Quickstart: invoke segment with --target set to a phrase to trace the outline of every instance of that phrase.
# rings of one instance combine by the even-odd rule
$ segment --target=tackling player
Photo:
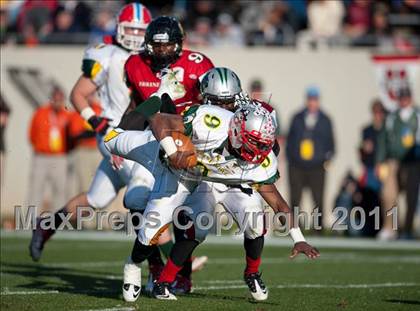
[[[179,22],[174,17],[162,16],[153,20],[148,27],[145,35],[144,50],[137,54],[129,57],[125,65],[125,72],[126,82],[131,91],[131,96],[136,106],[140,105],[153,94],[161,95],[165,103],[161,109],[163,112],[179,114],[189,106],[200,102],[199,79],[209,70],[214,67],[211,61],[204,55],[198,52],[183,49],[184,32]],[[187,293],[191,291],[191,260],[189,259],[184,268],[180,273],[177,280],[177,292]],[[140,268],[129,260],[124,269],[126,277],[132,270],[134,274],[138,274]],[[170,98],[165,95],[165,86],[173,86],[170,81],[179,82],[171,92]],[[123,292],[125,299],[130,300],[132,289],[127,287]],[[157,268],[155,275],[159,275],[161,266]],[[124,284],[130,283],[125,276]],[[170,237],[165,239],[171,242]],[[132,282],[138,283],[136,279]]]
[[[98,134],[98,141],[102,142],[102,137],[108,129],[116,126],[129,105],[130,93],[121,79],[125,62],[127,84],[131,86],[134,103],[139,103],[142,95],[157,92],[160,84],[160,69],[170,66],[185,85],[181,87],[184,98],[179,97],[180,102],[195,103],[198,92],[198,78],[214,65],[204,55],[181,49],[184,37],[182,28],[175,19],[168,17],[156,18],[145,31],[147,25],[151,19],[150,13],[142,4],[134,3],[126,6],[120,11],[116,39],[112,44],[101,45],[87,50],[83,63],[83,74],[79,79],[72,92],[72,102],[81,115],[88,121]],[[99,143],[100,149],[104,156],[90,189],[87,194],[81,194],[72,199],[65,207],[56,213],[55,222],[56,228],[62,221],[60,215],[66,215],[70,212],[74,217],[77,206],[90,206],[101,208],[109,204],[124,185],[128,185],[127,192],[124,198],[124,205],[131,210],[143,210],[150,189],[153,185],[154,179],[147,169],[130,161],[122,160],[114,156],[111,165],[109,160],[111,156],[103,147],[103,143]],[[38,226],[33,235],[30,246],[30,252],[33,259],[39,260],[45,243],[56,230],[43,230]],[[87,103],[86,98],[93,92],[98,91],[101,96],[101,100],[104,104],[104,111],[101,116],[95,115]],[[150,266],[158,267],[152,270],[152,274],[156,274],[163,265],[159,255],[155,249],[155,263]],[[140,52],[139,57],[129,57],[132,51],[136,53],[141,50],[144,34],[147,39],[148,52]],[[183,104],[177,104],[177,111],[183,110]],[[117,166],[117,170],[113,170],[113,166]],[[191,270],[191,264],[187,270]]]
[[[179,174],[165,168],[163,176],[157,176],[154,190],[145,211],[146,218],[150,212],[158,217],[160,226],[154,227],[142,226],[132,251],[132,258],[136,265],[147,259],[160,232],[172,221],[175,208],[184,204],[189,207],[188,200],[193,200],[203,194],[201,180],[230,185],[246,184],[254,186],[275,212],[286,212],[288,224],[293,228],[289,231],[295,243],[292,254],[304,253],[311,258],[319,257],[319,252],[306,243],[300,230],[294,223],[289,207],[277,190],[273,183],[277,175],[276,157],[272,151],[274,143],[275,122],[268,111],[260,105],[246,104],[240,107],[235,114],[219,107],[206,105],[192,108],[186,112],[183,119],[165,114],[155,114],[157,104],[161,101],[155,95],[135,110],[148,116],[153,133],[169,157],[169,163],[174,168],[186,168],[190,154],[179,152],[169,130],[186,133],[195,145],[199,165]],[[194,225],[192,232],[185,232],[182,240],[177,240],[171,252],[171,256],[153,289],[154,297],[161,299],[176,299],[169,289],[184,261],[208,232]],[[156,158],[156,152],[151,151],[154,140],[150,131],[129,131],[123,132],[116,130],[105,138],[107,148],[112,152],[139,162],[154,161],[157,167],[160,163]],[[204,210],[210,211],[214,206],[215,201],[196,206],[190,216],[193,220]]]

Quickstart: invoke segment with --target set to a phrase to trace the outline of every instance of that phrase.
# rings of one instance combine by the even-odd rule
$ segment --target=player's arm
[[[99,63],[90,59],[83,59],[82,72],[84,73],[81,75],[71,91],[70,98],[71,102],[74,107],[80,114],[92,127],[97,133],[104,134],[108,127],[108,120],[96,115],[96,114],[89,104],[89,98],[96,93],[98,86],[102,83],[105,78],[105,74],[103,73],[103,69]]]
[[[294,219],[293,214],[290,208],[282,196],[279,192],[274,184],[263,184],[259,186],[258,191],[266,202],[267,202],[276,214],[280,212],[285,214],[287,218],[287,224],[290,224],[290,228],[289,232],[295,244],[294,245],[290,258],[294,258],[300,253],[304,253],[308,258],[314,259],[320,256],[320,254],[318,250],[307,243],[298,225],[294,223]]]
[[[183,169],[188,168],[188,163],[187,158],[194,154],[194,150],[188,151],[179,151],[172,136],[173,132],[185,133],[185,128],[183,118],[178,115],[163,113],[159,112],[162,104],[161,99],[157,96],[152,96],[137,107],[124,118],[124,123],[119,125],[119,127],[125,130],[139,130],[138,127],[140,123],[144,123],[145,120],[148,121],[150,127],[157,141],[159,141],[163,149],[169,158],[170,165],[176,169]]]

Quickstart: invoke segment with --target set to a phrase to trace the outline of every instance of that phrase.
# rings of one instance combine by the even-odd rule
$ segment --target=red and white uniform
[[[185,108],[194,104],[200,103],[199,96],[199,78],[214,66],[210,59],[198,52],[187,50],[183,50],[178,60],[169,66],[176,74],[176,78],[185,86],[186,95],[182,98],[175,100],[176,110],[179,115]],[[151,68],[151,60],[145,54],[141,53],[129,57],[125,65],[125,69],[126,81],[132,92],[136,92],[139,97],[142,101],[148,98],[157,91],[160,85],[160,72],[153,72]]]

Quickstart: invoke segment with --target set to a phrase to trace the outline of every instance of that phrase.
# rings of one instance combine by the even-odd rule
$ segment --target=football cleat
[[[261,278],[261,274],[259,273],[251,273],[253,274],[244,275],[244,280],[248,287],[250,291],[252,298],[257,301],[262,301],[267,299],[268,297],[268,290],[265,285]]]
[[[141,268],[136,264],[132,261],[131,257],[128,257],[127,261],[124,266],[124,270],[123,293],[123,297],[125,301],[130,302],[135,302],[139,298],[141,289]]]
[[[192,283],[191,279],[184,276],[178,274],[174,283],[172,284],[171,289],[174,294],[188,294],[192,292]]]
[[[153,292],[153,297],[157,298],[155,299],[166,300],[177,300],[176,296],[172,293],[170,292],[169,287],[170,289],[170,284],[165,282],[161,283],[157,282],[154,283]]]
[[[40,225],[41,218],[38,218],[37,221],[36,225],[36,229],[32,231],[32,236],[31,241],[29,247],[30,255],[34,262],[39,261],[40,258],[45,244],[51,237],[55,232],[56,231],[51,229],[47,230],[41,228]]]
[[[208,257],[206,256],[199,256],[197,257],[193,257],[192,260],[192,272],[196,272],[201,270],[204,266],[208,260]]]
[[[149,274],[147,283],[145,287],[145,292],[151,294],[152,294],[154,283],[157,282],[158,279],[163,269],[163,266],[159,265],[150,265],[149,268]]]

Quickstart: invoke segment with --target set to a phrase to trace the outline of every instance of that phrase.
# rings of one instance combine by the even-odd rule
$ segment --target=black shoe
[[[163,282],[164,283],[155,282],[154,284],[153,291],[152,293],[155,298],[163,300],[177,300],[176,296],[169,291],[170,287],[171,287],[169,283]]]
[[[32,231],[32,238],[29,247],[30,255],[34,262],[39,261],[40,258],[46,241],[55,233],[55,230],[49,229],[51,230],[45,230],[40,228],[40,219],[37,219],[36,229]]]
[[[261,274],[259,273],[254,273],[250,274],[245,274],[244,276],[244,280],[248,287],[250,291],[251,295],[255,300],[260,301],[266,300],[268,297],[268,290],[265,285],[261,278]]]

